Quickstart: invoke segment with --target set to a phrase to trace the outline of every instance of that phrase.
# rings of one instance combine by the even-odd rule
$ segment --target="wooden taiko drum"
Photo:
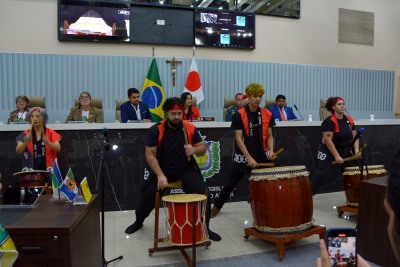
[[[313,221],[313,206],[311,186],[308,177],[309,173],[305,166],[288,166],[286,167],[279,167],[263,169],[254,169],[249,179],[251,182],[251,205],[254,222],[254,227],[260,232],[277,235],[283,235],[299,233],[306,231],[312,226]]]
[[[348,206],[358,206],[359,200],[359,187],[361,180],[363,180],[379,177],[386,176],[387,172],[383,165],[368,165],[366,168],[364,165],[363,174],[363,178],[361,179],[361,172],[359,166],[346,167],[343,173],[344,181],[344,188],[346,197],[346,201]],[[367,168],[368,170],[368,178],[367,175]]]
[[[17,178],[18,185],[21,187],[30,188],[41,187],[45,187],[47,182],[48,184],[49,182],[49,171],[41,170],[34,170],[30,171],[27,171],[14,173],[13,176],[16,176]]]
[[[174,195],[170,195],[162,197],[163,203],[168,205],[167,234],[164,241],[173,245],[184,246],[193,244],[193,227],[195,227],[195,242],[196,244],[204,242],[208,239],[208,235],[206,227],[204,223],[206,199],[208,198],[204,195],[196,194],[178,194]],[[196,219],[193,225],[193,211],[196,215]]]

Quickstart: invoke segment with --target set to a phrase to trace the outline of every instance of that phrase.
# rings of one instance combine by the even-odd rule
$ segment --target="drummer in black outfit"
[[[316,172],[316,179],[313,184],[313,193],[316,194],[320,190],[321,185],[325,186],[336,182],[334,177],[341,177],[345,167],[358,165],[356,161],[351,161],[345,162],[344,159],[354,155],[358,158],[362,155],[359,149],[359,140],[355,141],[353,147],[351,145],[356,132],[354,121],[350,116],[344,114],[346,110],[344,99],[340,97],[331,97],[327,100],[326,107],[332,114],[332,115],[324,120],[321,125],[322,131],[322,138],[318,153],[318,164]],[[333,161],[337,164],[332,164]]]
[[[234,114],[231,127],[235,134],[234,161],[228,181],[225,184],[219,196],[215,201],[211,213],[211,217],[215,217],[228,199],[239,181],[245,177],[249,177],[252,169],[257,167],[257,163],[265,162],[268,160],[274,160],[276,156],[273,150],[273,145],[274,139],[272,133],[272,128],[276,124],[272,117],[272,113],[266,109],[259,106],[263,95],[265,91],[262,85],[257,83],[250,83],[245,90],[247,98],[249,102],[246,106],[240,109]]]

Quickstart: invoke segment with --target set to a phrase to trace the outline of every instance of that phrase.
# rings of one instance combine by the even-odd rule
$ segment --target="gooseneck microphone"
[[[109,151],[110,146],[109,145],[109,141],[108,130],[106,126],[103,129],[103,135],[105,139],[104,142],[104,147],[106,151]]]
[[[301,117],[304,122],[304,119],[300,112],[299,111],[296,105],[294,103],[294,107]]]
[[[360,138],[362,133],[364,132],[364,128],[362,127],[360,127],[357,133],[354,137],[351,143],[351,146],[353,146],[356,141]]]

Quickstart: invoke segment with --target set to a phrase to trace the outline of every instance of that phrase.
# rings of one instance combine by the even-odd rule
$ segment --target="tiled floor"
[[[107,266],[114,267],[153,266],[154,265],[178,263],[185,262],[179,251],[159,252],[149,256],[148,249],[153,246],[154,215],[154,211],[145,222],[143,228],[131,235],[126,235],[123,230],[134,221],[134,211],[124,211],[122,212],[105,212],[105,256],[106,260],[110,260],[121,255],[124,257],[122,260],[111,263]],[[197,259],[200,260],[222,258],[267,251],[275,250],[275,244],[250,236],[246,242],[243,236],[243,229],[252,225],[252,215],[250,205],[246,202],[236,202],[232,203],[227,203],[216,217],[211,220],[211,229],[221,235],[222,239],[220,242],[213,242],[208,250],[201,247],[197,249]],[[339,206],[345,204],[345,197],[343,192],[337,192],[335,193],[322,194],[314,196],[313,201],[314,208],[313,215],[316,225],[323,225],[327,227],[356,227],[357,216],[348,212],[341,218],[338,217],[334,206]],[[314,235],[310,237],[292,242],[288,246],[293,246],[318,241],[318,235]],[[164,211],[160,210],[160,235],[164,237],[165,231],[165,216]],[[287,252],[286,257],[291,257]]]

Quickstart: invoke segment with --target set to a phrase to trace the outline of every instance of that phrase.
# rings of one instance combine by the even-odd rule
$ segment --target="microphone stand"
[[[298,113],[301,117],[304,122],[304,119],[300,112],[299,111],[296,105],[294,105],[295,108]]]
[[[360,181],[365,179],[363,179],[364,165],[366,168],[366,179],[369,179],[369,174],[367,165],[365,165],[365,152],[363,148],[361,152],[360,163]],[[360,135],[359,140],[359,149],[360,149],[364,147],[362,135]]]
[[[99,160],[99,166],[97,176],[98,178],[96,186],[96,190],[98,193],[98,188],[100,178],[101,180],[101,239],[102,261],[102,267],[106,267],[109,263],[114,262],[114,261],[123,259],[123,256],[120,256],[111,260],[107,261],[105,258],[105,247],[104,236],[105,238],[104,214],[105,192],[104,194],[105,180],[103,166],[104,157],[105,143],[104,136],[100,138],[101,142],[100,151],[98,156]]]

